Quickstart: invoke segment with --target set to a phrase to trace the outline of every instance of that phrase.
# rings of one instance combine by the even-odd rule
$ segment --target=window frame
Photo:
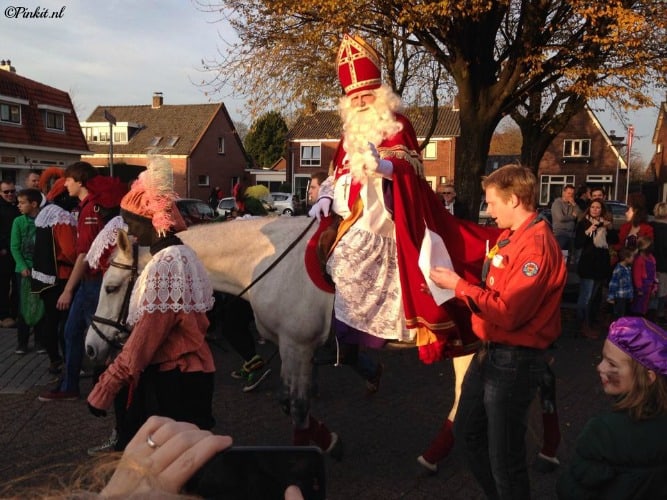
[[[322,163],[322,147],[321,143],[302,143],[299,148],[300,155],[299,159],[300,161],[300,166],[306,168],[317,168],[321,167]],[[311,153],[307,156],[303,153],[307,148]],[[315,158],[313,154],[317,150],[317,158]]]
[[[15,125],[21,125],[22,121],[22,117],[21,106],[20,104],[5,102],[0,102],[0,123],[10,124]],[[18,116],[16,121],[11,119],[13,114],[11,110],[16,110]],[[7,109],[7,119],[3,118],[3,110]]]
[[[46,130],[61,132],[65,132],[65,122],[64,113],[59,112],[51,110],[44,110],[44,122]],[[60,121],[60,123],[57,122]]]
[[[591,154],[591,138],[587,139],[565,139],[563,142],[563,158],[590,158]],[[587,149],[586,153],[583,149]]]
[[[568,184],[575,185],[575,175],[541,175],[540,178],[539,205],[541,206],[548,205],[552,200],[550,196],[552,192],[557,193],[562,192],[563,187]],[[557,186],[558,189],[554,190]]]
[[[437,155],[437,142],[429,141],[423,149],[422,152],[422,156],[423,160],[437,160],[438,156]]]

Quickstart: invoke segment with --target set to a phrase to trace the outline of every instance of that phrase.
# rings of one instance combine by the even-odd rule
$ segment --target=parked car
[[[236,201],[234,197],[225,197],[227,198],[222,198],[219,202],[216,210],[218,215],[225,217],[229,216],[233,209],[237,209]]]
[[[613,217],[613,221],[612,228],[618,230],[622,224],[626,222],[626,217],[625,215],[628,209],[628,205],[622,202],[613,200],[604,201],[606,208],[612,212]]]
[[[212,221],[217,217],[215,212],[204,200],[184,198],[176,200],[176,204],[187,226],[196,225]]]
[[[218,216],[227,217],[231,214],[231,211],[238,208],[236,201],[234,197],[227,197],[220,200],[216,209]],[[263,198],[259,200],[268,214],[275,210],[275,208],[273,205],[273,201]]]
[[[493,226],[496,226],[495,219],[490,216],[487,211],[488,204],[483,198],[480,204],[478,223],[482,225]],[[538,207],[537,212],[543,215],[551,225],[552,219],[551,209],[545,206],[543,207]]]
[[[296,200],[294,199],[294,195],[288,193],[276,192],[270,193],[273,200],[273,205],[277,213],[285,215],[292,215],[296,214],[298,210],[297,207]]]
[[[480,203],[480,207],[478,221],[480,225],[492,226],[496,226],[495,219],[490,216],[487,211],[487,207],[488,205],[486,201],[483,197]]]

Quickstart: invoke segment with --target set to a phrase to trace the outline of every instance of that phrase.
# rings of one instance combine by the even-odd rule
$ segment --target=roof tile
[[[323,110],[312,113],[303,113],[291,128],[288,134],[288,140],[329,139],[339,139],[341,134],[341,121],[338,111],[332,110]],[[448,107],[440,107],[437,124],[431,137],[455,137],[460,135],[459,113]],[[432,112],[432,107],[406,108],[405,113],[412,123],[418,137],[425,137],[430,127]]]
[[[0,124],[0,141],[20,145],[32,145],[47,148],[72,150],[84,152],[89,150],[82,133],[76,113],[68,93],[8,71],[0,70],[0,95],[29,101],[28,105],[21,105],[21,125]],[[48,105],[69,110],[71,113],[64,113],[64,132],[46,130],[43,110],[39,109],[37,105]]]
[[[177,155],[189,155],[223,104],[213,104],[163,105],[157,109],[149,105],[115,106],[98,106],[91,114],[85,122],[106,122],[103,111],[107,110],[116,118],[117,122],[133,122],[141,125],[141,129],[129,139],[128,143],[114,143],[114,154],[138,154],[143,155],[152,149],[151,142],[154,137],[162,137],[156,147],[164,154]],[[105,154],[108,150],[108,143],[90,143],[90,149],[99,154]],[[167,146],[168,138],[178,136],[178,140],[172,148]]]

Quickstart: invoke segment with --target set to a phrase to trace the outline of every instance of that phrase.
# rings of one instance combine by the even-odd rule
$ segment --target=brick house
[[[588,107],[573,117],[563,131],[558,134],[544,153],[538,168],[538,178],[540,185],[539,205],[549,205],[553,200],[561,195],[562,187],[567,184],[578,186],[585,184],[592,187],[604,187],[608,199],[625,199],[627,163],[618,149],[618,138],[606,132],[592,110]]]
[[[96,166],[105,167],[109,166],[110,146],[110,125],[108,119],[115,119],[116,123],[113,127],[113,152],[114,174],[126,180],[134,179],[147,164],[149,153],[154,151],[168,158],[174,168],[174,183],[176,191],[183,197],[207,200],[212,188],[221,187],[224,196],[230,196],[231,190],[238,180],[244,176],[248,163],[244,148],[224,103],[179,105],[164,105],[162,92],[155,92],[150,105],[112,106],[98,106],[81,126],[92,154],[81,157]]]
[[[341,119],[337,110],[309,110],[301,115],[287,133],[287,146],[288,156],[286,160],[286,181],[292,183],[292,192],[298,195],[301,199],[305,198],[308,181],[312,173],[320,170],[328,171],[342,133]],[[428,143],[422,148],[422,154],[426,179],[434,190],[440,192],[446,184],[453,182],[454,170],[455,140],[460,134],[458,110],[442,106],[439,111],[438,122]],[[414,127],[418,140],[422,144],[430,127],[431,115],[431,108],[414,108],[405,111],[406,116],[410,119]]]
[[[19,187],[24,185],[29,171],[39,171],[50,166],[66,167],[70,164],[80,160],[81,156],[89,151],[77,118],[72,102],[68,93],[19,75],[9,61],[1,60],[0,65],[0,177],[14,181]]]
[[[653,136],[652,143],[656,145],[654,154],[649,167],[655,172],[656,179],[659,191],[658,200],[667,200],[667,153],[664,148],[667,148],[667,102],[661,102]]]

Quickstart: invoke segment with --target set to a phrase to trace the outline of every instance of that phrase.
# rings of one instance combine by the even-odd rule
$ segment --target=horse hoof
[[[342,441],[336,433],[332,431],[331,436],[332,440],[330,445],[326,452],[330,457],[339,462],[342,460],[344,452],[343,444]]]

